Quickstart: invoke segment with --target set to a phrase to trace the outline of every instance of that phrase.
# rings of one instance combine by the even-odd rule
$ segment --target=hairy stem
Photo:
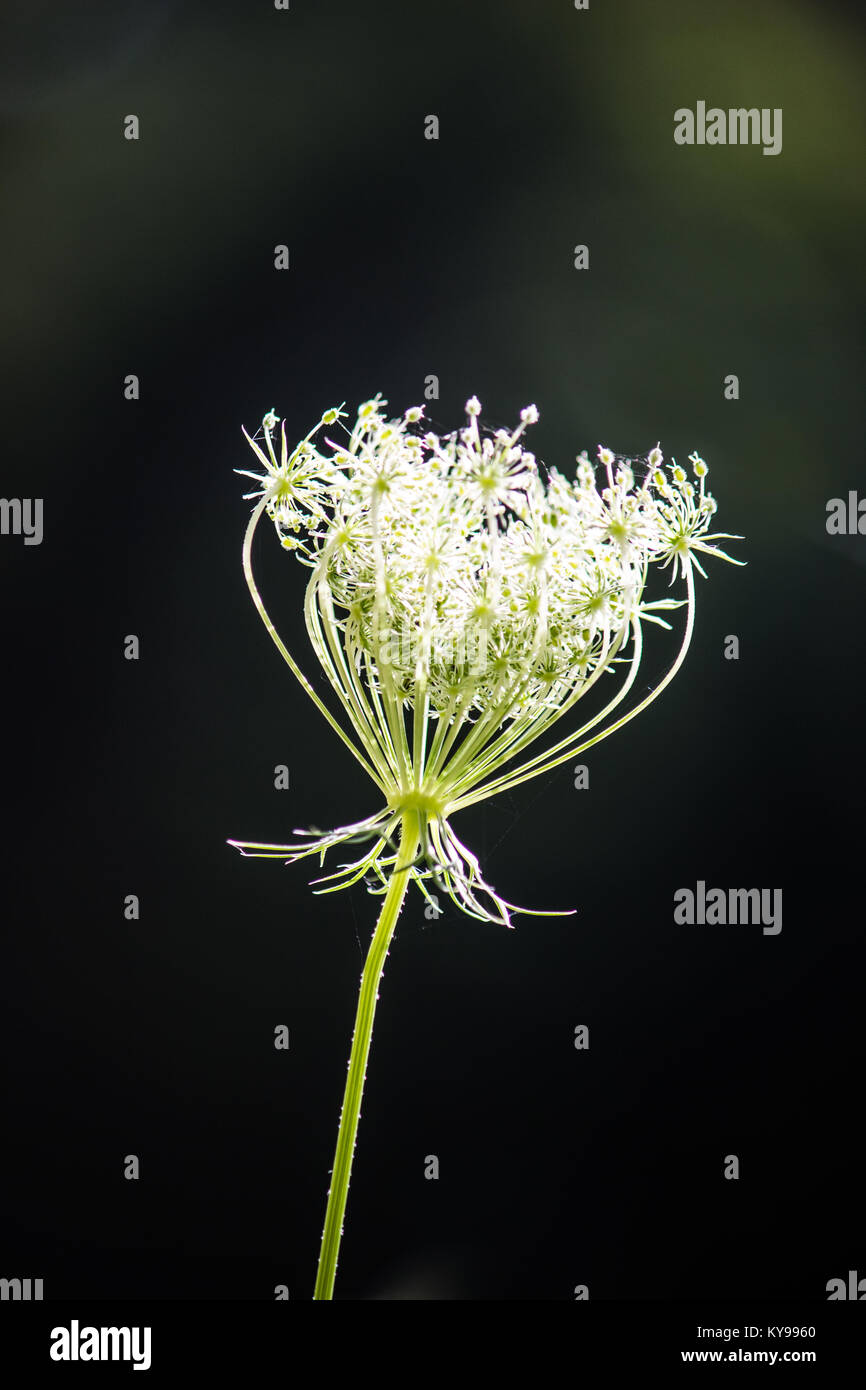
[[[362,976],[347,1078],[341,1114],[314,1295],[314,1301],[332,1299],[365,1078],[379,987],[385,960],[409,881],[408,868],[417,855],[420,833],[418,812],[407,809],[402,818],[400,848],[368,953]]]

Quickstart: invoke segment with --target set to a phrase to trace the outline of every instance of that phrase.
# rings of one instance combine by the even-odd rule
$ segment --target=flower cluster
[[[420,405],[390,419],[380,396],[362,405],[350,429],[342,407],[327,410],[315,428],[290,452],[282,422],[277,453],[273,411],[262,421],[261,442],[246,435],[265,471],[245,474],[258,484],[244,557],[248,580],[266,621],[249,569],[249,542],[262,511],[273,521],[281,541],[311,570],[304,607],[309,637],[354,732],[351,746],[387,800],[380,814],[299,848],[235,843],[242,849],[298,857],[365,834],[375,843],[371,851],[333,876],[339,887],[371,873],[384,886],[394,831],[406,809],[414,808],[423,820],[422,854],[409,871],[427,894],[430,879],[473,916],[509,922],[509,906],[483,882],[476,860],[455,837],[448,819],[452,812],[547,770],[618,727],[623,718],[588,740],[584,736],[622,701],[634,683],[641,652],[641,625],[647,621],[669,626],[660,612],[687,605],[685,644],[657,694],[682,662],[693,620],[693,567],[703,574],[698,554],[729,558],[714,543],[729,534],[709,532],[716,505],[706,487],[707,465],[692,453],[690,474],[655,448],[644,459],[624,458],[600,446],[597,464],[580,454],[574,481],[553,468],[542,470],[525,445],[526,429],[539,419],[535,406],[525,407],[514,430],[481,431],[478,399],[466,402],[466,426],[445,436],[428,429]],[[501,770],[559,721],[609,670],[622,667],[625,675],[618,692],[588,724],[506,774]],[[645,601],[648,575],[653,564],[686,581],[687,598]]]

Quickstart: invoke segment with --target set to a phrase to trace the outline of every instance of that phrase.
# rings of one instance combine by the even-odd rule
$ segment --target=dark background
[[[620,0],[577,13],[570,3],[302,4],[235,3],[30,5],[4,22],[0,155],[2,174],[3,497],[44,497],[44,544],[2,537],[4,711],[2,1276],[44,1277],[46,1296],[269,1299],[279,1281],[298,1299],[311,1297],[361,965],[378,904],[363,892],[313,898],[305,868],[240,859],[226,838],[286,840],[296,826],[341,824],[376,810],[376,794],[282,664],[250,602],[239,562],[247,490],[232,469],[255,466],[240,433],[273,407],[299,439],[330,405],[383,392],[397,413],[422,399],[426,374],[442,384],[426,413],[447,431],[474,391],[496,425],[538,404],[532,448],[571,475],[578,450],[700,452],[743,570],[715,562],[699,585],[696,639],[684,669],[656,705],[587,756],[591,790],[575,792],[569,767],[459,817],[456,827],[506,898],[534,907],[578,907],[576,918],[518,918],[512,933],[447,913],[428,923],[418,894],[406,900],[381,991],[335,1296],[345,1299],[568,1299],[585,1282],[593,1299],[824,1297],[828,1279],[866,1268],[862,1209],[864,538],[826,535],[826,500],[863,486],[861,392],[864,233],[862,22],[840,4]],[[672,893],[702,877],[709,885],[783,888],[784,928],[675,926]],[[696,104],[783,109],[783,149],[675,146],[672,112]],[[314,672],[300,621],[304,573],[261,527],[254,558],[265,600],[305,671]],[[645,682],[658,681],[674,646],[650,649]],[[273,790],[274,764],[290,765],[291,791]],[[140,894],[141,921],[123,920],[125,894]],[[125,374],[140,375],[141,401],[123,400]],[[141,1181],[123,1180],[125,1154],[140,1156]],[[140,635],[141,660],[123,660],[125,634]],[[573,270],[574,244],[590,246],[590,270]],[[274,271],[275,244],[289,244],[291,270]],[[291,1027],[288,1054],[271,1045],[277,1023]],[[123,139],[125,114],[140,116],[140,141]],[[723,659],[725,635],[740,636],[740,661]],[[423,139],[427,113],[441,118],[439,142]],[[589,1052],[572,1047],[577,1024],[590,1026]],[[726,374],[739,375],[740,400],[723,399]],[[740,1181],[722,1178],[729,1153],[740,1156]],[[440,1158],[439,1182],[422,1177],[429,1153]]]

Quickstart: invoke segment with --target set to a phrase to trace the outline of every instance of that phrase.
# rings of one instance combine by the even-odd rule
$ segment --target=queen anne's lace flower
[[[428,898],[436,887],[472,916],[510,923],[509,904],[484,882],[477,860],[451,829],[453,813],[555,767],[618,728],[658,695],[681,665],[692,633],[697,552],[730,560],[713,542],[740,538],[708,531],[717,506],[706,489],[707,464],[691,454],[691,476],[674,461],[666,467],[658,445],[643,459],[625,459],[600,446],[597,466],[581,453],[574,482],[553,469],[542,471],[522,440],[538,416],[535,406],[525,407],[516,430],[481,433],[477,397],[466,402],[467,426],[445,437],[430,431],[418,406],[393,419],[380,395],[362,405],[351,431],[342,425],[343,407],[330,409],[290,454],[282,421],[278,458],[273,442],[278,418],[270,411],[261,424],[261,442],[246,436],[265,471],[245,474],[259,484],[244,549],[245,572],[259,610],[291,668],[382,793],[384,807],[365,820],[330,833],[300,832],[310,843],[280,846],[231,841],[248,854],[295,859],[353,841],[368,842],[362,857],[320,880],[340,889],[363,878],[383,893],[398,857],[393,838],[407,809],[420,816],[422,853],[407,871]],[[310,569],[304,612],[310,641],[342,708],[350,732],[333,716],[284,648],[268,619],[251,577],[250,558],[253,531],[263,511],[273,520],[280,540]],[[627,713],[607,722],[634,686],[641,657],[643,622],[670,627],[660,612],[687,606],[683,646],[664,680]],[[611,671],[623,673],[616,691],[590,721],[523,761],[519,759]],[[653,564],[686,581],[686,598],[645,601],[645,588]],[[337,425],[344,439],[314,438]]]

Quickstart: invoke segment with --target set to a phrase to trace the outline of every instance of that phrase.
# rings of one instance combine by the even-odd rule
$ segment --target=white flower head
[[[484,882],[478,862],[451,829],[453,813],[555,767],[634,716],[664,689],[684,658],[693,625],[694,569],[704,575],[697,554],[726,556],[711,543],[728,535],[707,532],[716,504],[705,489],[707,466],[697,453],[690,456],[694,481],[674,461],[665,469],[658,444],[644,459],[626,459],[599,445],[600,479],[586,453],[579,454],[575,480],[542,469],[523,443],[523,432],[539,419],[535,405],[524,407],[516,430],[482,430],[478,397],[466,400],[466,426],[444,437],[427,428],[419,406],[389,420],[381,395],[361,405],[352,429],[342,425],[343,407],[327,410],[315,428],[289,452],[282,423],[279,459],[270,440],[278,419],[271,410],[263,421],[264,448],[246,435],[265,471],[254,476],[260,485],[245,548],[245,570],[255,601],[269,624],[249,568],[252,532],[263,510],[272,518],[281,540],[309,569],[305,608],[308,636],[342,710],[342,723],[321,700],[269,627],[295,674],[380,790],[384,808],[367,820],[299,846],[238,846],[294,860],[367,835],[372,848],[325,880],[337,888],[364,877],[385,885],[387,865],[397,862],[393,838],[407,814],[419,818],[421,854],[407,872],[428,897],[433,885],[471,915],[510,924],[509,904]],[[670,626],[658,613],[685,605],[688,611],[684,643],[668,675],[629,712],[608,719],[636,685],[644,622]],[[571,710],[609,674],[622,675],[615,692],[592,720],[551,743],[547,735]],[[686,583],[686,599],[647,601],[645,590],[653,567],[668,568]],[[340,442],[316,438],[323,424],[336,425],[346,437]]]

